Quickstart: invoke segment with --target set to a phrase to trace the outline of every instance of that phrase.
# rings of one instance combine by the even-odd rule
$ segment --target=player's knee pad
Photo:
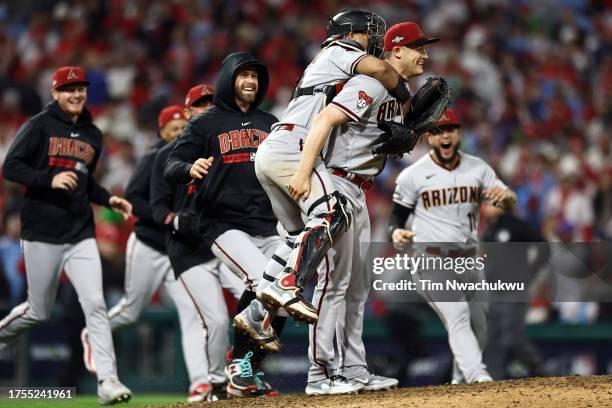
[[[303,232],[297,239],[295,245],[300,249],[294,264],[294,269],[298,276],[297,282],[298,286],[302,287],[309,281],[317,267],[323,260],[328,251],[334,244],[350,227],[352,219],[347,206],[347,197],[336,191],[330,195],[337,199],[331,211],[320,214],[316,217],[321,219],[321,223],[310,228],[306,228]]]

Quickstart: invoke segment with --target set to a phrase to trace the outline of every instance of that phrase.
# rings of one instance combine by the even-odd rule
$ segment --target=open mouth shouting
[[[443,157],[448,158],[452,156],[454,151],[453,147],[452,142],[448,141],[450,142],[445,142],[440,144],[440,150]]]

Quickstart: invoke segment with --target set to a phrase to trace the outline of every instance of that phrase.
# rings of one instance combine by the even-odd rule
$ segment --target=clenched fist
[[[78,177],[75,172],[71,171],[65,171],[55,175],[52,179],[51,187],[54,189],[72,190],[77,187]]]
[[[207,175],[209,169],[212,165],[214,159],[212,156],[206,159],[201,158],[196,160],[193,164],[190,170],[190,176],[194,179],[203,179],[205,175]]]
[[[400,228],[396,228],[393,232],[391,238],[395,249],[400,250],[404,250],[406,245],[411,242],[416,233],[412,231]]]
[[[123,198],[116,196],[111,196],[109,200],[109,205],[112,210],[122,215],[125,220],[126,220],[132,216],[132,204],[128,201]]]

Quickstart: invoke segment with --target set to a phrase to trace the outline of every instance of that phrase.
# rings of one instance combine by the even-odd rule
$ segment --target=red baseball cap
[[[180,119],[186,119],[183,113],[183,107],[176,105],[172,105],[163,109],[160,113],[158,117],[158,125],[160,129],[173,120]]]
[[[459,121],[459,116],[456,111],[451,108],[447,108],[446,110],[439,120],[438,119],[437,126],[453,125],[460,126],[461,126],[460,119]]]
[[[396,46],[405,46],[413,48],[426,44],[439,41],[439,38],[428,37],[424,35],[419,25],[413,22],[405,22],[392,25],[385,34],[384,39],[384,51],[391,51]]]
[[[65,66],[57,69],[54,73],[52,77],[52,89],[56,90],[61,87],[66,85],[78,83],[86,85],[86,86],[90,84],[86,79],[84,70],[78,66]]]
[[[197,101],[202,98],[207,96],[211,97],[215,94],[215,90],[212,86],[205,84],[201,84],[193,87],[188,91],[185,101],[185,107],[186,109],[190,107]]]

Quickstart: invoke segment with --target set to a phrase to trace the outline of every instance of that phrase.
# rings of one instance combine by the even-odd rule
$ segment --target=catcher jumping
[[[385,389],[397,385],[397,380],[374,375],[368,372],[363,344],[361,340],[364,306],[370,287],[357,267],[361,262],[359,243],[370,241],[369,220],[365,204],[364,191],[370,187],[374,178],[383,168],[388,154],[397,155],[410,152],[414,147],[420,134],[433,127],[449,103],[450,92],[443,78],[431,78],[412,98],[413,108],[404,119],[400,101],[395,98],[376,80],[360,75],[349,80],[339,92],[315,118],[303,145],[299,166],[294,165],[295,171],[285,194],[297,201],[308,199],[315,202],[327,202],[334,195],[342,201],[342,205],[333,207],[332,216],[324,218],[322,227],[307,227],[296,240],[301,255],[309,261],[305,276],[310,275],[315,267],[323,260],[313,304],[318,315],[313,322],[309,355],[312,364],[309,374],[308,394],[336,394],[367,390]],[[384,39],[385,60],[405,78],[422,74],[427,55],[425,45],[438,39],[425,37],[415,23],[402,23],[390,28]],[[275,337],[265,313],[254,312],[250,309],[258,307],[253,304],[235,318],[234,323],[267,348],[271,344],[265,340]],[[270,159],[267,149],[275,140],[271,135],[259,149],[255,169],[265,171],[275,166],[257,167],[258,160]],[[332,181],[339,194],[321,182],[321,162],[332,175]],[[340,367],[334,360],[334,332],[342,337],[340,353]],[[346,227],[335,221],[334,213],[339,212],[353,222]],[[284,273],[268,287],[287,284],[289,273]],[[265,288],[262,299],[273,307],[284,306],[270,301]],[[326,228],[326,234],[318,240],[309,237],[317,237],[316,228]],[[278,158],[279,167],[289,167],[287,156]],[[326,256],[326,251],[333,245],[336,249],[336,257]],[[282,177],[276,173],[270,173],[275,177]]]

